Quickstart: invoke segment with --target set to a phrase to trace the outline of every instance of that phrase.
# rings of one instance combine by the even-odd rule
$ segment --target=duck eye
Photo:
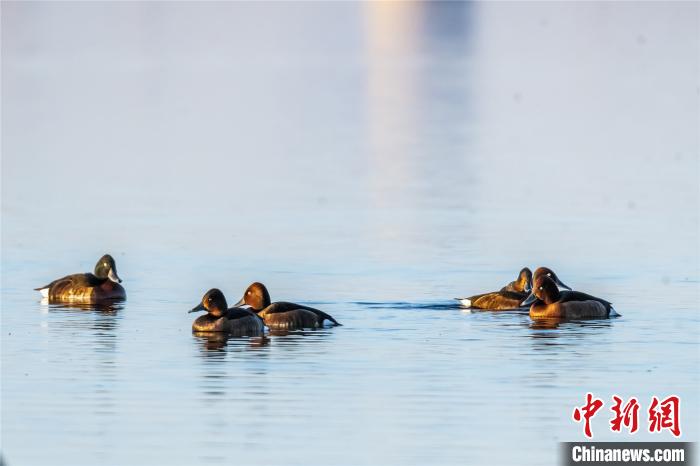
[[[543,290],[543,287],[541,286],[540,285],[539,290]]]
[[[251,293],[251,291],[247,291],[247,295],[250,295]]]
[[[550,277],[551,277],[551,273],[547,273],[547,276]]]

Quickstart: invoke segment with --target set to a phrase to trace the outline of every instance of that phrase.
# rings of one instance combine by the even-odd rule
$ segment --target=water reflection
[[[116,300],[107,302],[86,304],[87,303],[61,303],[51,304],[45,303],[43,299],[41,305],[52,311],[58,311],[63,310],[70,311],[74,310],[83,311],[93,311],[99,314],[106,315],[116,315],[119,311],[124,309],[125,305],[125,301]]]
[[[611,326],[613,318],[589,320],[573,320],[558,318],[548,318],[544,319],[530,320],[529,328],[533,330],[549,330],[558,329],[563,323],[567,329],[571,328],[573,326],[577,326],[585,329],[596,328],[607,328]]]
[[[192,333],[196,340],[200,345],[200,349],[204,351],[204,354],[210,354],[210,352],[220,352],[224,353],[228,351],[241,351],[247,349],[251,349],[262,348],[270,344],[270,340],[267,336],[257,337],[235,337],[223,332],[205,332],[193,331]],[[231,342],[230,349],[228,343]]]
[[[573,347],[578,354],[585,351],[587,346],[581,344],[585,340],[591,338],[595,339],[599,338],[602,331],[609,330],[613,324],[613,319],[585,320],[543,319],[528,322],[525,325],[530,331],[528,335],[533,345],[532,349],[536,351],[550,351],[554,349],[558,352],[561,347]]]
[[[77,303],[41,304],[41,312],[52,317],[44,323],[50,329],[62,331],[66,330],[71,331],[78,329],[85,330],[91,330],[94,337],[93,343],[95,351],[113,351],[115,347],[115,341],[117,337],[117,330],[121,318],[120,313],[125,307],[125,302],[108,302],[110,303],[81,304]]]
[[[367,58],[366,129],[369,199],[371,212],[401,206],[422,207],[427,206],[473,208],[474,193],[471,184],[463,182],[475,171],[468,156],[472,142],[469,121],[473,120],[472,78],[468,72],[469,53],[467,45],[472,38],[471,21],[473,4],[442,2],[370,2],[366,6],[366,54]],[[414,212],[393,223],[377,219],[371,222],[370,255],[383,260],[405,261],[406,249],[385,248],[385,242],[393,242],[399,236],[429,235],[430,223]],[[432,180],[436,178],[456,189],[456,195],[440,199],[442,190]],[[442,141],[440,151],[425,143],[436,138]]]

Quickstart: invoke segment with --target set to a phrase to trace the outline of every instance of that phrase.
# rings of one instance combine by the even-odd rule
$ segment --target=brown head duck
[[[47,285],[34,289],[41,293],[42,297],[47,298],[50,303],[78,303],[89,304],[112,300],[126,299],[125,289],[120,285],[122,280],[118,276],[114,259],[109,254],[105,254],[98,261],[94,269],[94,273],[85,273],[69,275],[53,281]]]
[[[247,305],[262,318],[267,326],[272,330],[294,330],[308,328],[317,328],[323,325],[324,319],[335,325],[341,325],[330,315],[320,310],[306,306],[289,302],[271,302],[270,295],[266,287],[262,283],[256,282],[249,286],[236,306]]]
[[[500,291],[508,291],[522,293],[530,293],[532,286],[532,281],[533,275],[531,271],[528,267],[524,267],[519,273],[518,278],[502,288]]]
[[[218,289],[210,289],[203,297],[201,303],[188,312],[197,312],[206,311],[207,314],[200,316],[193,322],[192,326],[193,332],[224,332],[233,336],[260,336],[264,334],[264,324],[262,319],[253,312],[246,309],[235,307],[229,309],[224,294]]]
[[[476,295],[466,298],[456,298],[464,307],[476,309],[491,310],[501,310],[516,309],[520,307],[520,303],[527,297],[531,289],[531,284],[532,274],[529,268],[525,267],[520,272],[517,279],[502,288],[498,291]]]
[[[538,278],[542,276],[546,276],[550,278],[559,287],[570,291],[573,289],[562,282],[559,278],[554,271],[547,267],[540,267],[535,270],[532,279],[533,284]]]
[[[578,291],[560,291],[554,279],[546,275],[541,275],[535,280],[532,293],[522,304],[523,306],[530,305],[530,318],[535,319],[580,319],[603,318],[609,317],[614,311],[610,302]]]

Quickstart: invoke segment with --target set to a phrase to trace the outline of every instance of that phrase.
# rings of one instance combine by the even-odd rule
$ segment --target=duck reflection
[[[69,329],[81,329],[99,331],[96,335],[108,335],[115,336],[115,332],[121,318],[119,314],[125,307],[125,301],[116,301],[112,302],[87,304],[75,303],[66,304],[47,304],[42,302],[42,312],[53,316],[50,322],[50,327],[54,329],[68,328]],[[88,315],[93,318],[88,319],[84,318],[81,314]],[[81,315],[79,319],[75,317]]]
[[[577,327],[586,329],[597,328],[607,328],[611,326],[613,321],[609,318],[596,320],[570,320],[559,318],[548,318],[533,320],[528,325],[531,330],[552,330],[560,328],[572,329]],[[590,332],[584,332],[581,334],[587,334]]]
[[[527,326],[531,331],[528,336],[533,340],[535,350],[549,350],[555,347],[560,348],[561,346],[582,347],[582,341],[599,334],[602,330],[612,328],[614,319],[587,320],[569,320],[558,318],[549,318],[527,321],[524,322],[524,326]]]
[[[229,334],[222,332],[211,332],[193,331],[193,335],[201,348],[205,353],[212,352],[216,352],[239,351],[247,349],[254,349],[263,348],[269,345],[270,339],[266,336],[246,338],[234,337]]]
[[[125,301],[114,301],[88,304],[80,303],[72,303],[50,304],[46,303],[42,299],[42,305],[47,306],[49,310],[55,311],[59,311],[63,310],[68,311],[90,311],[105,315],[116,315],[119,311],[124,309]]]
[[[533,330],[551,330],[559,328],[559,327],[563,319],[555,318],[549,319],[542,319],[533,321],[529,324],[529,328]]]
[[[209,332],[193,331],[192,333],[201,357],[210,360],[224,359],[228,353],[265,350],[272,345],[278,350],[289,352],[306,351],[311,346],[321,343],[333,334],[330,328],[325,328],[287,331],[283,330],[277,330],[269,331],[265,336],[257,337],[238,337],[222,332]],[[268,355],[269,351],[264,351],[260,354]]]

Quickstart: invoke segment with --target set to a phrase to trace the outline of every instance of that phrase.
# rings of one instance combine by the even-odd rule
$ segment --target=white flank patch
[[[40,292],[43,298],[48,298],[49,296],[49,288],[45,288],[38,291]]]
[[[471,307],[472,304],[470,299],[466,298],[456,298],[460,303],[462,305],[467,308]]]

